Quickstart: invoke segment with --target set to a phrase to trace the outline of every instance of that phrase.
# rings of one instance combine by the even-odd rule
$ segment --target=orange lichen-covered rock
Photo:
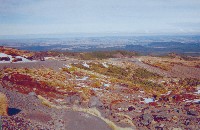
[[[8,114],[8,103],[6,95],[0,92],[0,115],[3,116],[7,116]]]

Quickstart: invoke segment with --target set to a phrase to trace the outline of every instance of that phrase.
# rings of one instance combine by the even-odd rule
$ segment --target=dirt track
[[[36,96],[22,94],[17,92],[8,90],[4,88],[0,84],[0,92],[2,92],[7,95],[9,102],[9,107],[11,111],[12,111],[10,116],[3,116],[2,119],[3,125],[3,129],[4,129],[8,128],[9,130],[14,129],[24,129],[28,128],[39,129],[48,129],[67,130],[93,130],[91,129],[100,130],[111,130],[107,124],[99,118],[89,114],[81,112],[77,112],[70,110],[62,109],[50,108],[46,106],[43,105]]]
[[[162,76],[166,77],[170,77],[185,78],[195,78],[200,79],[200,68],[189,67],[185,66],[178,65],[174,65],[171,70],[167,71],[161,69],[156,67],[151,66],[147,64],[146,64],[139,60],[139,58],[135,58],[128,61],[132,62],[137,65],[141,67],[146,69],[151,72],[156,73]]]

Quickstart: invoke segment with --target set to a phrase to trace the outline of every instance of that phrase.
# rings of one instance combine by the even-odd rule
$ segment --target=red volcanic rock
[[[35,53],[27,51],[15,49],[13,48],[0,46],[0,52],[13,56],[23,56],[24,55],[28,58],[30,58],[34,56],[35,54]]]
[[[149,105],[152,106],[156,106],[159,105],[155,102],[150,102]]]
[[[0,93],[0,115],[3,116],[7,116],[8,114],[8,103],[6,95],[2,93]]]
[[[196,95],[190,94],[175,94],[177,95],[173,95],[172,98],[174,101],[179,102],[180,102],[187,99],[188,100],[192,100],[198,98]]]
[[[185,94],[184,93],[183,98],[186,99],[192,100],[196,98],[196,95],[189,94]]]
[[[61,96],[66,93],[64,92],[58,91],[55,86],[49,86],[46,82],[40,81],[38,81],[34,79],[30,76],[17,73],[13,73],[9,75],[3,77],[2,82],[2,84],[10,89],[15,89],[20,92],[23,93],[27,94],[31,92],[35,92],[38,95],[47,95],[48,97],[52,97]]]
[[[173,101],[179,102],[183,100],[181,96],[182,95],[175,94],[177,95],[175,95],[171,97],[175,100]]]
[[[22,61],[22,58],[14,58],[13,62],[15,62]]]
[[[190,86],[186,88],[186,91],[189,92],[195,92],[196,91],[195,87]]]

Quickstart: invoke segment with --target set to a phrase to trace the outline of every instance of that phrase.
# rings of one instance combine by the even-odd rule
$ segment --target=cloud
[[[23,30],[22,33],[35,33],[40,32],[45,33],[52,32],[62,32],[83,31],[87,32],[106,31],[122,31],[126,32],[146,30],[149,32],[173,31],[180,30],[179,28],[183,28],[183,30],[191,28],[194,30],[200,29],[198,25],[190,25],[188,24],[184,27],[183,23],[199,23],[200,19],[200,1],[198,0],[154,0],[87,0],[18,0],[0,0],[0,29],[4,31],[0,32],[3,34],[4,32],[8,34],[13,32],[17,32],[19,27]]]

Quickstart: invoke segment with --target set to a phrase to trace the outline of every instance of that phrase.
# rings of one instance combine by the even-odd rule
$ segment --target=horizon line
[[[30,39],[51,38],[67,38],[84,37],[117,37],[136,36],[195,36],[200,35],[200,31],[199,33],[138,33],[120,32],[116,32],[94,33],[75,32],[70,32],[72,33],[53,33],[35,34],[27,34],[9,35],[0,35],[0,40],[7,39]]]

